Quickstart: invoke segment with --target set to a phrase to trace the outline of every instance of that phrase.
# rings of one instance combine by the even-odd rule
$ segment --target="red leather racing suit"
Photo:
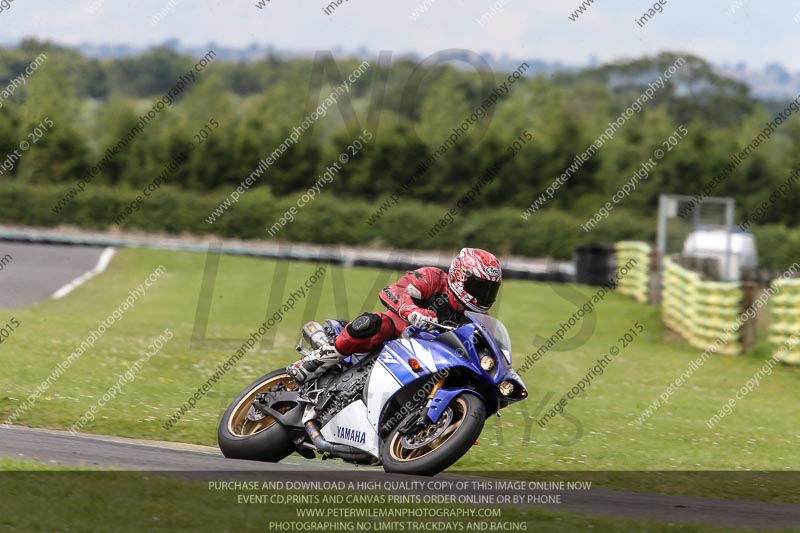
[[[335,346],[339,353],[346,355],[371,351],[387,341],[398,337],[409,324],[406,319],[411,312],[420,309],[427,309],[434,312],[439,322],[450,321],[460,321],[463,317],[463,307],[458,304],[448,289],[448,276],[446,272],[436,267],[423,267],[406,274],[395,283],[384,288],[379,294],[380,301],[387,307],[387,311],[364,314],[349,323],[335,339]]]

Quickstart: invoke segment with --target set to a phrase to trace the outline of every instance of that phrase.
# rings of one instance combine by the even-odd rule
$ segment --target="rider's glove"
[[[429,323],[439,323],[436,314],[432,311],[427,309],[417,308],[408,314],[406,319],[411,325],[422,329],[429,330],[436,329]]]

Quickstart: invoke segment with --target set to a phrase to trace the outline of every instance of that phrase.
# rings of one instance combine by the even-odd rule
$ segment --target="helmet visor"
[[[482,279],[474,276],[469,276],[464,284],[464,288],[467,293],[476,299],[478,305],[487,308],[491,307],[495,301],[500,287],[500,282]]]

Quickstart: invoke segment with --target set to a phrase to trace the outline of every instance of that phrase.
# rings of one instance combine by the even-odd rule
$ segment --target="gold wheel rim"
[[[442,433],[432,441],[421,448],[413,449],[406,448],[402,443],[402,436],[399,432],[395,432],[389,446],[389,452],[391,457],[395,460],[401,462],[408,462],[420,459],[428,455],[437,449],[447,441],[461,426],[466,418],[467,410],[467,403],[461,398],[457,398],[449,405],[453,412],[453,416],[452,421]]]
[[[267,379],[253,387],[248,394],[243,397],[236,405],[228,418],[227,424],[229,433],[236,436],[251,436],[266,430],[277,422],[274,417],[268,416],[256,421],[249,420],[247,417],[255,397],[260,393],[268,391],[279,384],[283,384],[286,390],[294,390],[297,386],[294,380],[286,374],[282,374]],[[277,410],[284,412],[290,408],[286,407]]]

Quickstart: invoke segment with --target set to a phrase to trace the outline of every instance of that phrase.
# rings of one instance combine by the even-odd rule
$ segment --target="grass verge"
[[[362,310],[380,308],[375,292],[401,273],[330,266],[323,281],[272,329],[265,342],[255,347],[173,428],[165,431],[163,424],[289,295],[319,267],[311,263],[289,263],[241,257],[223,257],[220,262],[207,324],[196,324],[205,260],[203,254],[125,249],[117,255],[108,270],[62,300],[44,302],[24,309],[3,311],[2,324],[13,316],[21,325],[3,344],[0,384],[0,415],[3,419],[21,405],[31,392],[160,264],[167,270],[148,292],[54,383],[37,403],[16,421],[22,425],[68,429],[146,353],[148,345],[168,327],[175,335],[83,429],[88,432],[215,445],[216,425],[227,403],[251,380],[296,358],[293,348],[302,322],[311,318],[352,317]],[[502,418],[490,418],[478,444],[453,469],[507,473],[515,471],[587,471],[798,470],[798,454],[792,453],[800,444],[793,401],[798,383],[798,369],[780,366],[712,430],[704,424],[755,373],[769,353],[763,347],[748,357],[713,356],[666,403],[640,426],[636,419],[697,356],[698,351],[665,335],[657,308],[643,306],[611,293],[523,376],[531,394],[528,400],[506,410]],[[514,281],[505,283],[495,312],[509,328],[518,365],[563,323],[595,292],[593,288]],[[644,329],[564,412],[543,428],[535,420],[582,378],[637,321]],[[746,497],[755,493],[745,487],[727,493],[718,482],[695,487],[702,493]],[[204,326],[206,339],[232,339],[214,348],[193,348],[191,338]],[[284,295],[269,294],[284,282]]]

